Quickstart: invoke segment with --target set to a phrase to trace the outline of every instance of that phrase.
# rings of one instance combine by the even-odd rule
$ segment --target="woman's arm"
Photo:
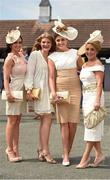
[[[80,55],[79,57],[78,55],[77,64],[77,69],[79,72],[82,68],[83,63],[84,64],[83,60]]]
[[[57,97],[56,96],[56,76],[55,78],[56,72],[55,66],[53,62],[54,61],[48,60],[48,64],[49,74],[49,85],[52,95],[53,98]]]
[[[32,100],[36,99],[32,94],[32,90],[34,83],[34,79],[36,71],[37,57],[37,53],[34,51],[30,54],[27,66],[27,70],[26,75],[24,82],[25,88],[27,92],[27,100],[33,101]]]
[[[104,73],[100,71],[94,72],[95,74],[97,87],[96,90],[96,97],[94,105],[94,109],[97,110],[99,109],[100,105],[100,101],[102,93],[103,85],[103,83]]]
[[[33,52],[30,54],[27,66],[27,69],[25,78],[24,82],[26,91],[27,90],[31,90],[33,87],[33,82],[35,74],[36,69],[37,57],[36,58],[37,54],[37,53],[34,52],[36,51]]]
[[[4,82],[4,87],[6,92],[7,98],[9,102],[13,102],[14,100],[14,98],[11,94],[11,92],[9,84],[10,76],[12,68],[14,64],[13,60],[12,59],[8,59],[7,61],[6,59],[3,67]]]

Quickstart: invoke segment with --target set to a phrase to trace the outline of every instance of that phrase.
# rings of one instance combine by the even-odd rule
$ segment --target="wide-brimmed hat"
[[[99,43],[102,44],[104,40],[103,41],[103,37],[100,30],[95,30],[91,35],[90,33],[90,38],[79,48],[78,53],[80,55],[84,54],[86,49],[86,45],[87,43],[91,43],[97,41],[101,42]]]
[[[19,27],[15,27],[17,28],[14,30],[9,31],[6,36],[6,43],[8,44],[12,44],[18,40],[21,34],[19,30]]]
[[[76,39],[77,35],[78,37],[78,30],[72,27],[68,27],[63,24],[61,20],[57,20],[59,21],[55,21],[54,24],[55,25],[52,29],[55,33],[69,40],[73,40]]]

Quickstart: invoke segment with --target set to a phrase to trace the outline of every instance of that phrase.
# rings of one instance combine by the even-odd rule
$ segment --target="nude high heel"
[[[80,164],[79,163],[76,167],[76,169],[83,169],[89,167],[89,165],[88,167],[90,160],[90,156],[84,163]]]
[[[18,161],[22,161],[23,160],[22,156],[17,156],[17,154],[18,153],[14,152],[15,156],[16,157],[20,160]]]
[[[101,157],[96,160],[93,164],[90,164],[90,167],[95,167],[93,168],[98,167],[102,162],[103,164],[104,159],[105,161],[105,156],[103,154]]]
[[[7,156],[7,160],[10,162],[19,162],[20,161],[18,157],[16,157],[13,151],[8,151],[8,149],[6,149],[5,152]]]
[[[43,154],[42,149],[37,149],[38,159],[40,161],[44,161],[45,159]]]
[[[52,157],[50,153],[49,152],[47,153],[43,153],[43,154],[45,161],[51,164],[56,164],[57,163]]]

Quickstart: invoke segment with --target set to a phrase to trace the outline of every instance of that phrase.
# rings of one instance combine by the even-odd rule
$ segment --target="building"
[[[30,52],[33,44],[35,40],[39,35],[45,31],[47,31],[51,32],[52,27],[54,23],[54,19],[51,18],[52,12],[52,8],[50,3],[49,0],[41,0],[40,4],[39,5],[39,18],[35,20],[0,20],[0,58],[2,62],[5,56],[6,48],[5,37],[8,31],[18,26],[20,27],[20,29],[23,39],[24,46],[26,46],[27,47],[29,52]],[[78,49],[87,39],[91,33],[95,30],[100,29],[104,38],[104,42],[102,48],[102,50],[99,55],[102,59],[106,69],[105,82],[105,87],[104,85],[105,90],[110,90],[110,84],[108,79],[109,77],[109,71],[110,69],[109,64],[106,64],[105,59],[106,58],[110,58],[110,37],[109,39],[110,31],[109,33],[110,27],[110,20],[108,19],[95,19],[81,20],[63,19],[63,21],[66,25],[75,27],[78,30],[79,34],[77,38],[73,41],[70,42],[70,47]],[[1,63],[0,67],[2,67],[2,63],[3,64],[1,61],[0,65]],[[1,69],[0,71],[1,73]]]

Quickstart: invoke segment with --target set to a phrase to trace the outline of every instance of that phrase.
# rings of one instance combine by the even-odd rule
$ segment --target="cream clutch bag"
[[[70,103],[70,98],[69,91],[60,91],[55,93],[57,93],[57,97],[58,96],[62,98],[61,101],[63,103]],[[53,102],[54,102],[52,98],[52,95],[50,93],[50,101]]]
[[[107,113],[104,107],[100,107],[98,111],[93,110],[84,117],[84,124],[86,128],[91,129],[97,126],[100,122],[104,120],[107,114]]]
[[[37,98],[38,99],[40,99],[40,95],[41,89],[39,88],[33,88],[32,91],[33,96]]]
[[[23,91],[11,91],[12,96],[15,98],[15,101],[23,101]],[[1,99],[3,100],[7,100],[7,98],[5,90],[2,91]]]

